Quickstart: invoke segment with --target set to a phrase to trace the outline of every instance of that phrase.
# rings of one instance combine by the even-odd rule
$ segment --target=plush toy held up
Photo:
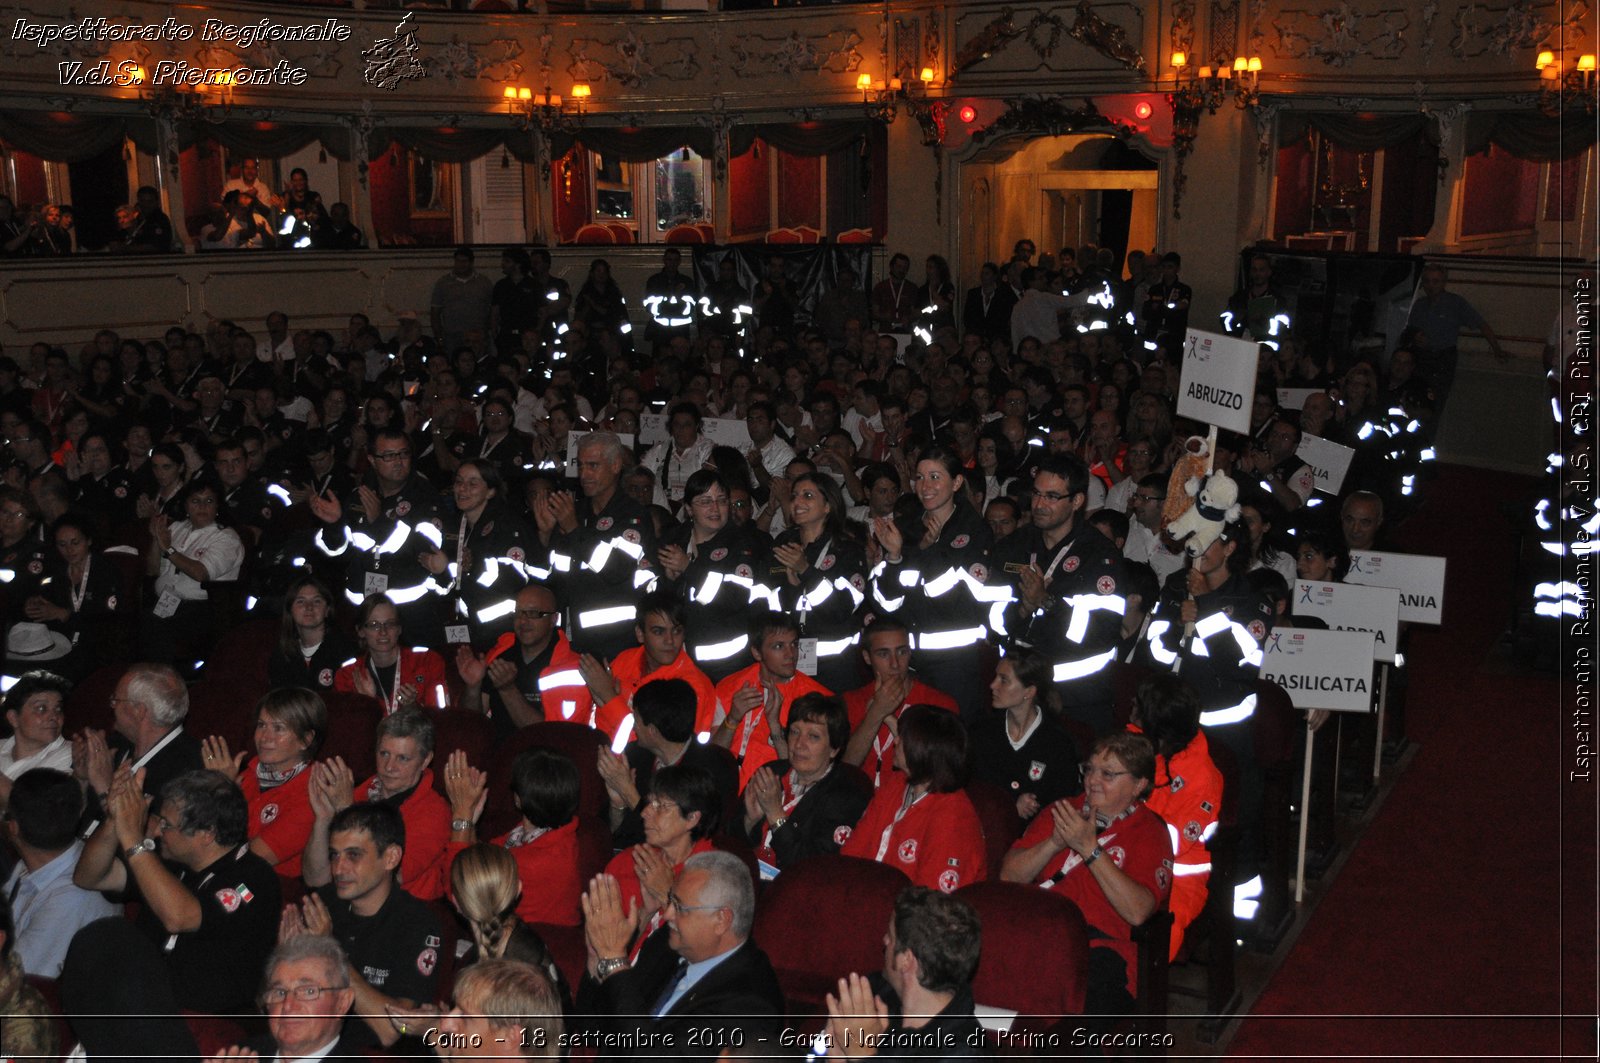
[[[1198,556],[1210,547],[1220,536],[1226,524],[1238,518],[1240,514],[1238,485],[1225,473],[1215,472],[1203,481],[1198,477],[1191,477],[1184,485],[1184,492],[1194,500],[1192,505],[1167,526],[1167,532],[1174,541],[1181,541],[1190,556]]]

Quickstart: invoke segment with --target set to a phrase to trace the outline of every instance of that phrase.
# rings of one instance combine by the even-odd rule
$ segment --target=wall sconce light
[[[1543,50],[1537,55],[1536,68],[1540,76],[1539,108],[1548,116],[1557,116],[1568,110],[1580,108],[1588,114],[1595,113],[1597,101],[1596,57],[1593,53],[1580,55],[1569,70],[1553,50]]]
[[[869,119],[888,124],[895,120],[898,102],[905,101],[915,112],[919,107],[925,111],[927,104],[919,99],[927,94],[936,79],[936,72],[930,65],[919,68],[917,80],[908,82],[898,77],[876,79],[864,72],[857,75],[856,88],[862,95],[862,102]]]
[[[526,131],[536,125],[547,135],[556,131],[572,133],[580,126],[591,91],[590,86],[584,83],[573,85],[570,95],[564,100],[561,95],[553,93],[547,83],[543,92],[536,93],[525,86],[505,86],[502,97],[508,116]]]

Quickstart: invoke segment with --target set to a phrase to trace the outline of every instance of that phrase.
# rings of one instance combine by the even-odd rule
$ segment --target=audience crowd
[[[886,1054],[974,1052],[980,883],[1065,897],[1088,924],[1086,1011],[1112,1030],[1139,1000],[1136,928],[1170,912],[1172,956],[1203,911],[1231,919],[1233,889],[1268,872],[1257,723],[1261,646],[1272,629],[1295,625],[1292,581],[1341,579],[1351,550],[1373,549],[1408,504],[1436,408],[1426,335],[1411,331],[1385,366],[1295,336],[1263,258],[1248,260],[1230,309],[1192,306],[1179,255],[1070,248],[1044,257],[1025,239],[963,292],[935,256],[918,285],[904,255],[869,289],[847,273],[806,312],[778,257],[751,291],[727,273],[690,318],[655,316],[639,333],[603,259],[573,292],[542,249],[506,248],[493,281],[461,247],[423,315],[296,329],[289,313],[136,337],[103,330],[72,350],[41,343],[0,360],[0,598],[6,653],[0,804],[5,810],[0,905],[0,1056],[67,1050],[48,1011],[72,1015],[69,1038],[94,1055],[302,1059],[363,1052],[555,1057],[577,1044],[609,1055],[774,1053],[785,1024]],[[1190,323],[1233,330],[1262,344],[1249,433],[1219,435],[1213,461],[1240,484],[1240,515],[1202,552],[1170,538],[1171,471],[1206,428],[1176,415],[1182,340]],[[772,940],[757,942],[760,908],[811,861],[897,872],[880,970],[836,970],[806,1008]],[[302,179],[279,204],[248,174],[211,236],[234,247],[321,212]],[[1298,449],[1304,433],[1356,448],[1341,495],[1321,494]],[[0,202],[6,252],[58,245],[47,210],[23,224]],[[1211,883],[1208,848],[1223,818],[1239,830],[1231,877]],[[125,238],[170,243],[170,222],[141,195]],[[856,925],[842,870],[815,929]],[[645,296],[694,288],[671,249]]]

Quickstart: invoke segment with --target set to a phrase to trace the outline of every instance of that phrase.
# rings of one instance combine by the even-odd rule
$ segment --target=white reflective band
[[[562,717],[566,720],[571,720],[575,713],[576,709],[576,701],[568,699],[561,700]]]
[[[1231,628],[1234,638],[1240,649],[1242,664],[1259,667],[1263,664],[1264,654],[1263,648],[1243,625],[1233,621]]]
[[[364,600],[363,595],[351,589],[347,588],[345,592],[347,600],[353,604],[358,606],[362,604]]]
[[[691,649],[696,660],[707,661],[718,661],[723,660],[747,648],[749,642],[748,635],[742,635],[723,642],[696,646]]]
[[[1054,665],[1053,680],[1059,683],[1079,679],[1099,672],[1116,660],[1117,649],[1113,647],[1100,654],[1080,661],[1059,662]]]
[[[1579,617],[1584,615],[1584,607],[1580,602],[1566,600],[1559,603],[1547,602],[1539,602],[1535,604],[1534,609],[1535,615],[1557,618],[1564,614]]]
[[[714,571],[706,572],[705,578],[699,588],[691,588],[689,601],[699,603],[706,603],[712,601],[716,596],[724,579],[722,573]]]
[[[538,687],[541,692],[561,687],[583,685],[584,681],[581,672],[574,668],[570,668],[542,675],[538,681]]]
[[[824,578],[813,588],[801,596],[799,607],[801,611],[808,611],[816,608],[829,598],[833,591],[833,585]]]
[[[401,549],[411,534],[411,526],[402,521],[398,521],[395,528],[384,542],[376,548],[376,553],[394,553]]]
[[[1200,864],[1174,863],[1173,871],[1174,877],[1181,877],[1203,875],[1209,874],[1212,867],[1211,862]]]
[[[611,744],[611,750],[613,754],[621,755],[632,736],[635,724],[634,714],[629,713],[622,721]]]
[[[1225,613],[1218,612],[1199,619],[1195,625],[1194,631],[1196,636],[1201,639],[1208,639],[1229,627],[1231,620]]]
[[[906,596],[902,595],[892,598],[885,597],[882,591],[880,582],[874,581],[872,585],[874,598],[883,609],[888,612],[896,612],[904,603]]]
[[[592,571],[598,571],[603,570],[610,556],[612,549],[611,542],[602,542],[595,547],[584,567]]]
[[[1171,628],[1170,622],[1165,620],[1155,620],[1150,623],[1147,633],[1147,644],[1152,655],[1159,664],[1170,666],[1177,660],[1177,653],[1166,648],[1160,640],[1162,636]]]
[[[1541,598],[1561,598],[1570,595],[1581,597],[1584,589],[1577,584],[1569,581],[1563,581],[1559,583],[1547,582],[1538,583],[1535,588],[1535,596]]]
[[[427,522],[417,524],[416,532],[431,543],[437,549],[442,548],[443,540],[442,533],[439,528]]]
[[[1180,836],[1176,827],[1172,823],[1167,823],[1166,826],[1173,855],[1176,856],[1180,850]]]
[[[357,549],[367,552],[373,550],[376,545],[376,541],[369,535],[361,531],[354,531],[350,533],[350,541]]]
[[[859,640],[859,633],[846,638],[837,640],[818,640],[817,647],[817,653],[819,657],[834,656],[845,652],[858,644]]]
[[[1209,841],[1216,832],[1218,828],[1218,821],[1213,821],[1202,830],[1200,841],[1203,843]]]
[[[409,604],[417,601],[430,592],[445,594],[445,589],[430,577],[422,583],[412,587],[400,588],[390,587],[385,593],[396,605]]]
[[[499,562],[495,557],[485,558],[485,571],[476,579],[479,585],[485,587],[491,587],[498,579]]]
[[[325,555],[333,557],[341,556],[350,546],[350,537],[347,528],[344,540],[337,549],[329,547],[324,537],[324,529],[319,529],[314,536],[314,541],[317,546]]]
[[[572,559],[569,555],[552,551],[551,556],[551,565],[553,571],[565,573],[571,571]]]
[[[909,589],[916,587],[921,574],[916,570],[907,568],[902,570],[899,574],[899,582],[901,586]]]
[[[1204,726],[1218,726],[1234,724],[1250,718],[1254,713],[1257,699],[1255,694],[1251,694],[1238,704],[1227,708],[1202,712],[1200,716],[1200,723]]]
[[[491,623],[514,612],[516,603],[511,599],[506,599],[486,607],[478,612],[477,617],[479,622],[484,624]]]
[[[638,610],[632,605],[609,607],[584,611],[576,614],[577,627],[584,628],[634,621]]]
[[[849,594],[853,600],[853,607],[858,608],[865,600],[865,594],[858,590],[848,578],[842,576],[835,578],[833,585],[835,589]]]
[[[1224,332],[1231,332],[1233,324],[1233,315],[1231,311],[1224,310],[1220,316],[1224,328]]]
[[[633,574],[633,585],[636,590],[649,588],[656,580],[656,574],[652,569],[644,568],[636,568]]]
[[[268,494],[279,499],[285,505],[292,505],[292,500],[288,490],[279,484],[269,484],[266,489]]]
[[[708,731],[702,731],[697,734],[696,738],[699,744],[704,745],[709,744],[712,738],[712,732]]]
[[[1066,631],[1066,636],[1074,642],[1081,644],[1086,637],[1092,613],[1096,610],[1107,610],[1119,616],[1124,615],[1126,607],[1125,599],[1121,595],[1081,594],[1064,599],[1071,610],[1071,615]]]
[[[991,604],[989,612],[989,626],[994,633],[1002,638],[1007,637],[1007,631],[1004,620],[1004,614],[1010,602],[1009,598],[1004,601],[998,601]]]
[[[1235,886],[1233,899],[1234,913],[1236,917],[1248,920],[1253,919],[1260,904],[1256,899],[1262,894],[1262,881],[1259,875],[1249,881]]]
[[[975,644],[983,639],[987,633],[987,628],[980,626],[970,628],[958,629],[948,631],[919,633],[915,638],[915,648],[921,650],[938,650],[959,648]]]

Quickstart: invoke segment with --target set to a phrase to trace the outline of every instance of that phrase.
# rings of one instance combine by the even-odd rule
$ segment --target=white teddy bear
[[[1240,514],[1238,485],[1225,473],[1215,472],[1202,483],[1198,477],[1189,478],[1184,489],[1191,496],[1197,496],[1193,505],[1169,524],[1167,530],[1174,541],[1183,541],[1190,556],[1197,556],[1209,548],[1221,534],[1225,524],[1237,519]]]

